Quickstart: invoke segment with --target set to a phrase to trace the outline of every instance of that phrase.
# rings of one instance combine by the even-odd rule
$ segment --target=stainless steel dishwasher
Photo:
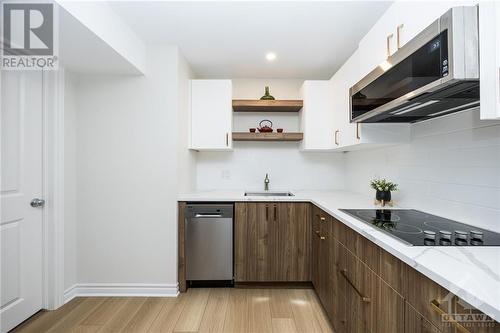
[[[217,283],[231,284],[233,280],[233,204],[188,204],[185,209],[186,237],[186,279],[192,285],[197,282],[202,283],[212,282]]]

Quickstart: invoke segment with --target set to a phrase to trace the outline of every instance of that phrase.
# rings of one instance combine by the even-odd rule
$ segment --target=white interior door
[[[38,71],[2,71],[1,76],[1,153],[0,157],[1,181],[1,202],[0,239],[1,243],[0,282],[0,331],[5,332],[14,327],[42,308],[42,206],[35,208],[30,205],[33,198],[41,198],[42,190],[42,73]]]

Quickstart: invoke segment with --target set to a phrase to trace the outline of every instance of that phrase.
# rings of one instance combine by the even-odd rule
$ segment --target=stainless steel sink
[[[261,192],[245,192],[245,196],[262,196],[266,197],[271,196],[294,196],[294,194],[290,192],[283,192],[267,191],[263,191]]]

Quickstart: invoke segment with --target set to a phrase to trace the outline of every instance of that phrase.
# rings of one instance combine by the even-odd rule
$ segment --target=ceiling
[[[149,2],[141,1],[113,1],[109,4],[121,18],[148,44],[177,44],[196,75],[201,78],[284,78],[329,79],[335,72],[355,50],[359,41],[388,7],[391,2],[373,1],[302,1],[298,2],[280,1],[271,2],[249,1],[221,2],[204,1],[200,2],[162,1]],[[272,63],[265,59],[265,55],[269,52],[275,52],[277,57]]]

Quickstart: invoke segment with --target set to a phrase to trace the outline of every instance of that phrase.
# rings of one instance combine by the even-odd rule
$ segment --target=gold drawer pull
[[[448,315],[445,311],[440,308],[440,302],[436,299],[435,299],[430,302],[431,308],[441,316],[446,315]],[[462,325],[450,316],[450,320],[449,318],[450,323],[454,325],[457,329],[459,331],[463,333],[470,333],[470,331],[468,330]]]
[[[348,283],[355,291],[360,297],[363,302],[367,302],[367,303],[371,302],[371,298],[369,297],[367,297],[361,294],[360,292],[356,287],[349,279],[347,275],[347,270],[345,269],[341,269],[343,270],[340,270],[341,275],[345,278]]]
[[[327,237],[321,236],[319,231],[315,231],[316,235],[321,239],[319,240],[325,240],[326,238]]]
[[[320,221],[324,222],[326,219],[326,218],[321,216],[320,214],[316,214],[316,215],[320,220]]]

